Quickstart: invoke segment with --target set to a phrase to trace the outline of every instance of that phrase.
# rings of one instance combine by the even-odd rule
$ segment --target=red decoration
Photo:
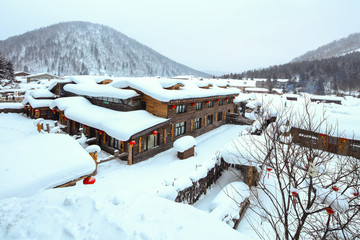
[[[52,110],[53,114],[56,114],[57,111],[54,109]]]
[[[348,139],[342,138],[341,137],[341,141],[345,143],[347,140]]]
[[[219,99],[215,100],[218,102],[221,100]]]
[[[23,107],[26,109],[29,107],[26,105]]]
[[[171,105],[172,110],[174,110],[176,107],[176,105]]]
[[[268,167],[266,169],[268,172],[268,177],[269,179],[269,174],[271,170],[272,172],[272,168]]]
[[[151,133],[154,135],[154,136],[158,134],[158,132],[156,130]]]
[[[90,176],[92,177],[88,177],[83,180],[83,184],[94,184],[96,180],[95,177],[94,177]]]
[[[327,209],[326,207],[326,212],[330,215],[332,215],[336,212],[330,207],[328,207]]]
[[[102,130],[98,130],[98,134],[102,135],[103,131]]]
[[[87,125],[83,125],[84,129],[85,128],[89,127]]]
[[[356,197],[360,196],[359,195],[359,193],[357,192],[353,192],[353,195]]]
[[[235,96],[232,98],[235,99]]]
[[[207,102],[206,100],[206,104],[209,104],[210,103],[209,99]]]
[[[296,191],[292,191],[291,194],[294,196],[292,197],[297,197],[298,193]]]
[[[64,116],[64,120],[67,120],[67,117]]]
[[[324,138],[327,136],[324,134],[320,134],[321,137]]]
[[[191,104],[195,107],[196,105],[195,101],[194,103]]]
[[[129,142],[130,146],[132,146],[132,147],[137,143],[133,140]]]
[[[335,191],[338,191],[340,189],[335,185],[333,187],[332,185],[332,189]]]
[[[35,113],[38,113],[40,111],[37,109],[36,108]]]

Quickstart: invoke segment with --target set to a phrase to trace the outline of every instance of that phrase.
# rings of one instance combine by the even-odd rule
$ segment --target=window
[[[155,147],[159,145],[159,134],[154,135],[152,134],[148,136],[147,136],[145,140],[144,146],[144,150],[148,150]]]
[[[218,104],[219,106],[223,105],[223,99],[219,99]]]
[[[218,112],[217,121],[222,121],[223,119],[223,113],[222,112]]]
[[[209,108],[214,106],[214,101],[210,101],[209,100],[208,105]]]
[[[207,125],[209,125],[213,123],[213,115],[208,115],[207,118]]]
[[[329,136],[328,141],[329,145],[330,144],[336,145],[337,144],[337,140],[339,140],[335,137],[333,137]]]
[[[177,105],[176,108],[176,113],[182,113],[186,112],[186,105]]]
[[[197,110],[201,110],[202,108],[202,104],[203,103],[200,102],[196,103],[195,109]]]
[[[185,134],[186,128],[186,122],[182,122],[180,123],[176,123],[175,126],[175,136],[179,136]]]
[[[114,148],[116,149],[120,149],[120,141],[114,138],[110,137],[109,145]]]
[[[201,120],[203,119],[199,118],[195,118],[194,123],[194,129],[200,129],[201,127]]]
[[[358,141],[351,140],[349,148],[349,150],[354,151],[360,151],[360,142]]]
[[[299,133],[300,141],[303,142],[308,142],[314,144],[316,144],[318,140],[318,137],[302,133]]]

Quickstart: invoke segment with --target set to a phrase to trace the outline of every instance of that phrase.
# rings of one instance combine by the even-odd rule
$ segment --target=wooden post
[[[128,145],[128,165],[132,165],[132,159],[133,161],[132,156],[133,158],[132,154],[133,146],[129,144]]]
[[[139,140],[139,154],[141,152],[142,144],[142,137],[140,137]]]
[[[190,132],[193,132],[193,120],[190,120]]]
[[[167,132],[165,128],[164,130],[164,144],[166,144],[167,134]]]
[[[42,124],[38,123],[37,126],[38,133],[39,132],[41,132],[42,128]]]
[[[49,134],[50,132],[50,128],[49,123],[46,123],[47,130],[46,130]]]
[[[174,124],[172,124],[171,127],[171,140],[173,140],[174,134]]]
[[[206,123],[207,118],[208,117],[204,116],[204,127],[208,126],[207,125],[207,121]]]

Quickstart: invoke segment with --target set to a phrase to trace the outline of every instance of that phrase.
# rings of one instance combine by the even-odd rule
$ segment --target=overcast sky
[[[65,21],[87,21],[107,25],[148,46],[169,58],[198,70],[236,72],[285,63],[306,52],[322,45],[360,31],[360,0],[125,0],[1,0],[0,40],[32,30]]]

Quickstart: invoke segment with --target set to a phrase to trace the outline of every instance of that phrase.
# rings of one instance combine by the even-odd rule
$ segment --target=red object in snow
[[[360,196],[359,195],[359,193],[357,192],[353,192],[353,195],[356,197]]]
[[[332,215],[336,212],[330,207],[328,207],[327,209],[326,207],[326,212],[330,215]]]
[[[296,191],[292,191],[291,194],[294,196],[292,197],[297,197],[298,193]]]
[[[195,107],[196,105],[195,101],[194,103],[191,104]]]
[[[340,189],[335,185],[333,187],[332,185],[332,189],[335,191],[338,191]]]
[[[156,130],[151,133],[154,135],[154,136],[158,134],[158,132]]]
[[[269,174],[271,170],[272,172],[272,168],[268,167],[266,169],[268,172],[268,177],[269,179]]]
[[[174,110],[176,107],[176,105],[171,105],[171,108]]]
[[[129,142],[130,146],[133,146],[137,143],[133,140]]]
[[[92,177],[88,177],[84,179],[83,180],[83,184],[94,184],[96,180],[95,177],[90,176]]]

